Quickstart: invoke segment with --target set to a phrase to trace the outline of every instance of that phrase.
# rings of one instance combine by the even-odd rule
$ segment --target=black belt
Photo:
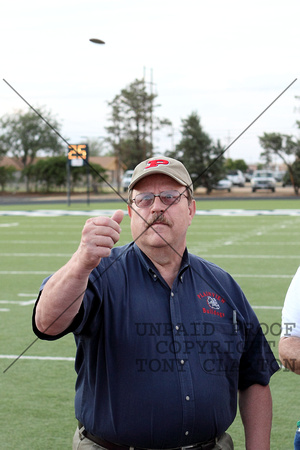
[[[144,448],[127,446],[123,445],[116,444],[105,440],[88,432],[85,428],[82,433],[85,437],[102,447],[108,450],[147,450]],[[172,448],[166,450],[211,450],[215,447],[216,443],[216,439],[205,442],[187,446]],[[83,424],[80,422],[78,422],[78,429],[84,428]]]

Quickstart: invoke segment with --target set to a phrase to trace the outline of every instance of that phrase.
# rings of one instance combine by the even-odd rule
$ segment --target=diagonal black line
[[[80,154],[73,148],[75,152],[84,162],[87,165],[104,181],[105,181],[110,188],[137,214],[148,225],[146,229],[138,236],[134,242],[140,238],[147,230],[151,226],[147,221],[130,203],[104,178],[96,169],[85,160],[83,159],[81,154]],[[41,115],[41,113],[32,106],[13,86],[4,79],[3,80],[24,102],[36,113],[38,117],[46,123],[54,133],[58,136],[69,146],[71,146],[67,140]],[[85,291],[84,291],[78,295],[68,307],[63,310],[60,314],[42,333],[46,333],[49,328],[61,317],[65,314],[68,309],[83,295]],[[6,373],[21,357],[23,355],[31,348],[38,339],[37,338],[23,350],[17,358],[5,369],[3,373]],[[166,243],[174,251],[181,257],[181,255],[158,233],[158,231],[153,228],[153,229]],[[116,260],[115,259],[95,281],[107,270],[112,266]],[[162,214],[161,214],[155,219],[154,223],[160,218]],[[123,255],[121,254],[119,257]]]
[[[83,160],[86,165],[102,179],[102,181],[105,181],[108,186],[126,203],[127,203],[127,201],[109,182],[90,164],[84,159],[83,158],[81,154],[77,152],[75,148],[73,148],[71,144],[59,133],[53,125],[42,116],[40,112],[36,109],[6,80],[4,78],[3,80],[21,99],[27,104],[29,108],[33,110],[42,121],[47,124],[54,133],[63,140],[63,142],[67,144],[68,147],[72,147],[72,148],[77,155],[79,157]]]
[[[3,80],[21,99],[27,104],[29,108],[33,110],[41,120],[49,126],[52,131],[66,143],[68,147],[72,147],[75,152],[79,158],[81,158],[88,167],[101,178],[101,180],[105,182],[120,198],[124,202],[132,208],[139,217],[145,221],[149,225],[145,219],[141,215],[141,214],[130,205],[127,199],[126,199],[107,181],[95,168],[84,159],[81,154],[76,151],[72,146],[56,129],[51,123],[45,119],[39,111],[35,108],[6,80],[4,78]]]
[[[211,161],[208,165],[198,176],[195,180],[195,181],[199,180],[202,176],[204,174],[212,167],[219,158],[221,158],[228,149],[243,135],[247,132],[250,127],[269,109],[297,80],[297,78],[295,78],[274,100],[243,130],[232,142]],[[185,191],[189,188],[191,188],[193,183],[185,189]]]
[[[44,334],[65,314],[68,310],[85,292],[85,289],[50,323],[46,329],[42,330],[43,335]],[[6,373],[40,338],[35,338],[13,361],[2,373]],[[115,263],[127,252],[128,248],[127,248],[101,272],[98,277],[96,277],[93,283],[95,283],[106,271],[110,269],[114,263]],[[153,228],[152,228],[161,238],[181,259],[182,257],[172,245],[162,236]],[[135,242],[147,231],[149,227],[152,227],[152,225],[148,224],[150,226],[141,232],[133,242]],[[157,217],[155,221],[159,219]],[[147,223],[145,219],[143,220]]]
[[[40,339],[37,337],[19,354],[17,358],[14,359],[12,363],[8,366],[7,365],[6,369],[2,372],[5,373],[22,357],[36,342]]]
[[[252,122],[231,142],[215,159],[212,160],[212,161],[203,171],[197,178],[196,180],[198,180],[219,158],[223,156],[223,155],[240,137],[245,134],[250,127],[269,109],[283,94],[297,81],[297,77],[274,99]]]
[[[197,178],[197,181],[232,145],[266,112],[296,81],[298,79],[296,78],[259,114],[259,115],[213,160],[203,171]],[[22,96],[4,79],[3,80],[26,104],[50,127],[68,146],[70,145],[50,123]],[[122,200],[126,202],[127,205],[145,221],[148,226],[133,242],[136,242],[148,229],[151,225],[147,222],[129,202],[121,196],[121,194],[114,189],[96,170],[84,160],[86,164],[90,166],[92,170],[96,172],[101,179],[105,181]],[[27,350],[31,348],[38,339],[36,337],[24,350],[2,373],[6,373],[27,351]],[[43,332],[44,334],[79,298],[83,295],[85,291],[83,291],[75,299]],[[165,240],[157,231],[156,229],[152,228],[161,238],[178,256],[182,257],[172,245]],[[126,249],[118,257],[118,258],[111,263],[95,280],[96,281],[128,250]],[[186,187],[183,193],[193,186],[192,184]],[[166,212],[175,202],[176,200],[163,211]],[[196,270],[195,271],[200,278],[207,282]],[[161,213],[154,222],[158,220],[164,214]],[[83,157],[74,149],[78,156]]]
[[[225,153],[240,137],[244,135],[253,124],[258,121],[259,118],[283,95],[297,80],[297,78],[295,78],[268,106],[238,135],[227,147],[218,154],[198,176],[194,181],[194,182],[199,180],[215,163],[216,161],[222,157]],[[183,192],[183,193],[188,191],[187,190],[192,188],[193,182],[188,186],[187,186]],[[169,207],[173,205],[174,202],[166,208],[165,211],[167,211]]]
[[[53,125],[48,122],[36,108],[35,108],[15,89],[7,80],[3,79],[4,82],[24,101],[28,106],[30,108],[36,113],[38,117],[46,123],[54,133],[58,136],[70,147],[71,145],[56,129]],[[149,227],[149,224],[143,216],[134,208],[132,206],[106,179],[91,165],[87,161],[83,159],[81,154],[79,153],[73,148],[75,152],[84,162],[91,169],[120,197],[122,201],[124,201]],[[155,221],[159,220],[162,214],[160,214]],[[176,201],[175,199],[174,202],[166,208],[166,210]],[[168,244],[166,240],[160,236],[164,241]],[[159,235],[156,229],[153,230]],[[170,244],[168,245],[172,248]]]

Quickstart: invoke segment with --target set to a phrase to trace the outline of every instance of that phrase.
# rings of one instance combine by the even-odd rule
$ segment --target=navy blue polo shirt
[[[134,243],[114,248],[110,257],[102,259],[100,265],[91,273],[82,306],[72,325],[62,334],[53,338],[39,333],[34,325],[35,333],[43,339],[55,339],[73,331],[77,347],[75,367],[77,374],[75,405],[76,418],[81,421],[89,432],[111,442],[147,448],[168,448],[187,445],[208,440],[221,434],[229,427],[235,418],[237,407],[237,391],[255,384],[267,385],[271,376],[279,367],[262,332],[257,318],[239,286],[228,273],[217,266],[185,251],[180,269],[171,290],[150,260]]]

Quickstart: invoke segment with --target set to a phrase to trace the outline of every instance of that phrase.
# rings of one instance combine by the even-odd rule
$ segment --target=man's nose
[[[162,202],[159,196],[155,196],[157,197],[154,197],[154,201],[151,207],[152,211],[158,211],[156,210],[163,211],[166,209],[166,205]]]

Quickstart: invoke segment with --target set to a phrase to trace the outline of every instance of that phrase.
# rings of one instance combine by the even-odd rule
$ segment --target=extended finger
[[[109,217],[97,216],[99,217],[95,217],[91,220],[93,225],[94,225],[97,227],[107,227],[112,229],[118,232],[119,233],[121,232],[121,228],[118,222]]]

